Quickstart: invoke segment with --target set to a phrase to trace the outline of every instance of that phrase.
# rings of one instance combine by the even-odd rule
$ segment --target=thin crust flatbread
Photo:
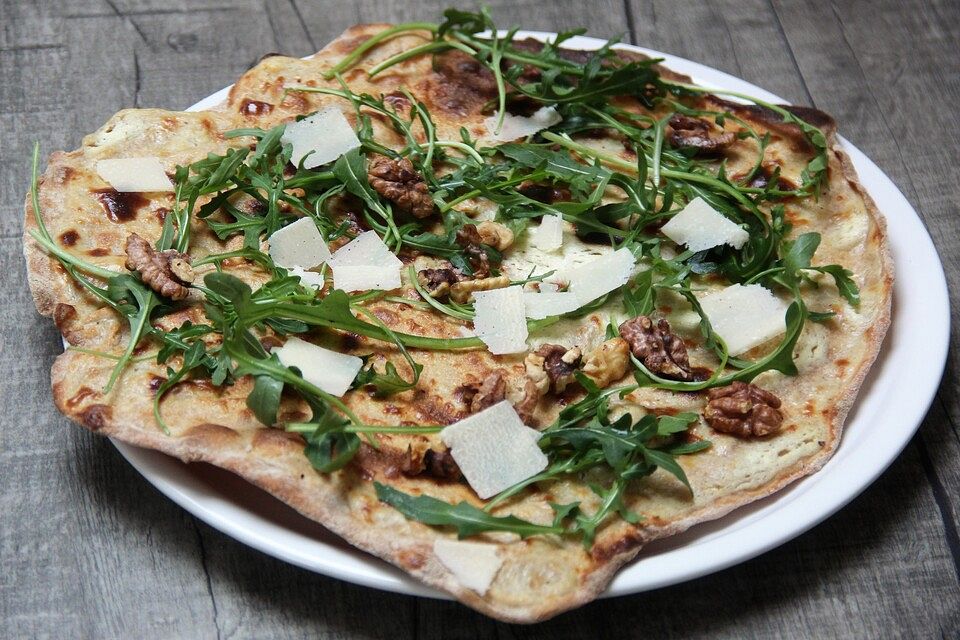
[[[190,461],[204,461],[237,473],[360,548],[398,566],[420,580],[497,619],[516,622],[537,622],[596,598],[623,564],[631,560],[645,543],[719,517],[819,469],[837,449],[845,419],[878,352],[890,320],[893,272],[883,218],[857,178],[851,162],[835,142],[833,120],[819,112],[805,108],[800,115],[824,129],[830,140],[830,176],[819,199],[787,202],[787,216],[796,233],[818,231],[823,239],[816,255],[818,264],[840,263],[853,272],[862,295],[858,309],[843,303],[829,278],[803,294],[811,308],[834,310],[836,317],[821,323],[808,322],[795,351],[799,376],[765,372],[755,381],[782,399],[785,428],[771,438],[743,440],[715,432],[701,422],[692,427],[693,437],[710,437],[712,449],[680,459],[694,494],[662,469],[636,484],[625,503],[644,518],[635,525],[613,518],[599,530],[595,545],[588,551],[575,539],[488,534],[476,538],[498,546],[502,566],[484,595],[463,586],[432,552],[435,539],[453,537],[452,532],[410,521],[375,497],[372,480],[383,481],[407,493],[425,493],[447,501],[481,503],[467,485],[402,474],[404,456],[436,446],[435,436],[380,436],[380,450],[364,446],[356,460],[341,472],[318,474],[304,455],[302,437],[261,425],[244,403],[252,385],[248,379],[220,389],[203,380],[188,380],[176,386],[161,403],[172,433],[165,435],[154,422],[151,397],[167,371],[147,358],[132,363],[109,396],[101,393],[114,363],[89,351],[116,352],[127,342],[127,324],[83,291],[29,235],[23,236],[30,286],[39,312],[54,319],[66,341],[86,351],[68,350],[56,359],[51,374],[54,401],[63,414],[94,432]],[[247,125],[267,128],[339,101],[335,97],[284,91],[292,85],[337,87],[320,74],[386,25],[361,25],[350,29],[309,60],[269,56],[239,79],[225,103],[209,112],[121,111],[75,151],[53,153],[40,182],[40,208],[50,235],[69,250],[110,269],[123,272],[125,238],[134,231],[152,243],[160,234],[163,219],[172,207],[172,194],[127,195],[122,202],[105,203],[99,191],[107,187],[93,169],[98,159],[129,156],[158,156],[168,171],[245,142],[224,137],[222,132]],[[425,370],[418,388],[383,400],[355,391],[344,398],[362,418],[371,422],[448,424],[469,414],[457,391],[500,370],[512,395],[523,389],[523,356],[495,356],[485,351],[443,352],[412,351]],[[458,139],[461,126],[476,136],[484,134],[482,107],[490,97],[481,88],[434,67],[429,56],[408,60],[371,81],[365,69],[424,40],[408,34],[377,47],[344,77],[353,91],[385,96],[405,87],[428,106],[441,138]],[[705,97],[773,136],[767,153],[778,160],[784,177],[796,179],[808,150],[798,131],[767,111]],[[509,503],[501,512],[548,524],[553,516],[547,502],[596,504],[586,479],[558,481]],[[378,316],[394,329],[421,335],[461,337],[461,326],[436,315],[385,301],[374,306]],[[621,411],[700,411],[705,395],[641,389],[624,398]],[[564,322],[533,339],[589,348],[601,341],[608,312],[601,310],[575,323]],[[376,341],[313,332],[311,337],[343,351],[396,359],[394,349]],[[192,258],[237,247],[218,240],[202,221],[193,221]],[[680,336],[697,336],[696,317],[679,305],[659,308]],[[186,320],[204,321],[199,296],[161,322],[172,329]],[[226,270],[255,285],[265,276],[243,260],[225,263]],[[554,418],[559,407],[544,400],[535,415],[542,426]],[[306,417],[303,407],[291,401],[282,408],[287,422]],[[24,229],[35,229],[34,213],[28,197]],[[390,145],[393,132],[375,121],[379,138]],[[611,151],[629,159],[628,152],[611,144]]]

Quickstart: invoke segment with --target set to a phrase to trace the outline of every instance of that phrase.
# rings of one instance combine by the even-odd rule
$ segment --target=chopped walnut
[[[622,378],[627,372],[629,365],[629,355],[630,351],[628,343],[623,338],[614,338],[606,341],[587,355],[584,360],[583,373],[595,383],[598,387],[603,388]]]
[[[639,359],[646,368],[658,375],[667,378],[684,381],[692,380],[687,351],[682,340],[670,332],[670,327],[666,320],[660,319],[655,326],[652,319],[646,316],[639,316],[621,324],[619,328],[620,335],[629,345],[634,356]]]
[[[508,227],[500,223],[489,221],[483,221],[476,227],[482,243],[493,247],[500,251],[504,250],[511,246],[514,240],[514,232]]]
[[[534,413],[545,390],[541,390],[538,386],[532,379],[528,378],[524,384],[524,394],[522,398],[518,403],[513,406],[521,420],[525,425],[534,426]]]
[[[450,287],[450,299],[459,303],[466,303],[470,298],[474,292],[485,291],[502,288],[509,286],[510,280],[508,276],[503,275],[499,276],[474,280],[466,280],[454,283]]]
[[[506,395],[506,383],[503,375],[501,371],[494,371],[485,378],[470,403],[470,409],[472,413],[476,413],[493,405],[505,399]]]
[[[193,281],[194,274],[187,255],[174,250],[158,252],[145,240],[135,233],[128,236],[126,243],[126,268],[139,272],[143,282],[156,292],[173,300],[181,300],[187,297],[189,290],[185,285]]]
[[[450,268],[427,268],[419,271],[417,275],[418,282],[432,298],[441,298],[449,294],[451,285],[458,282],[458,278],[456,272]]]
[[[525,369],[528,381],[533,383],[535,387],[541,395],[547,393],[550,387],[550,380],[545,370],[545,358],[535,353],[529,353],[524,360]]]
[[[782,427],[783,415],[780,410],[781,402],[776,395],[753,384],[736,381],[725,387],[714,388],[708,391],[708,401],[703,414],[706,421],[715,430],[744,438],[765,436],[776,432]]]
[[[429,448],[423,449],[419,447],[415,450],[411,445],[408,449],[407,455],[400,467],[403,474],[409,476],[417,476],[421,475],[446,480],[459,480],[462,474],[456,462],[447,448],[437,449]]]
[[[425,218],[431,215],[434,209],[434,204],[424,179],[417,172],[408,158],[392,159],[382,156],[374,156],[370,161],[368,167],[368,177],[370,184],[379,194],[395,203],[398,207],[413,214],[416,218]]]
[[[578,369],[582,355],[578,346],[571,349],[555,344],[543,344],[532,355],[542,359],[542,369],[546,374],[551,389],[557,393],[563,392],[569,384],[575,381],[574,372]],[[529,377],[529,372],[536,360],[528,356],[529,365],[525,362]]]
[[[674,147],[694,148],[699,152],[712,153],[722,150],[734,142],[736,134],[726,131],[716,132],[711,124],[704,120],[676,113],[669,121],[669,140]]]
[[[457,244],[464,248],[464,253],[474,272],[477,277],[485,277],[490,271],[490,258],[484,247],[483,240],[476,225],[468,223],[464,225],[457,231],[455,240]]]

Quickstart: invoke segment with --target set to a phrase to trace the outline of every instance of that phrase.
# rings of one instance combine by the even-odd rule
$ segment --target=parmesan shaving
[[[725,342],[730,354],[736,356],[785,332],[785,315],[788,305],[762,286],[757,284],[745,285],[735,284],[719,291],[704,296],[698,300],[713,329]]]
[[[498,553],[498,549],[496,545],[439,538],[434,541],[433,550],[437,558],[450,572],[459,583],[482,596],[487,592],[503,562]]]
[[[632,274],[635,262],[633,255],[628,248],[622,248],[615,251],[601,256],[589,262],[569,268],[562,273],[561,278],[569,282],[568,292],[574,293],[582,306],[626,284]]]
[[[311,287],[318,290],[323,288],[324,284],[324,277],[319,273],[305,270],[300,267],[295,266],[288,269],[290,275],[299,277],[302,285]]]
[[[557,214],[543,215],[540,225],[531,231],[531,243],[540,250],[551,252],[559,250],[562,246],[563,242],[563,219],[561,215]]]
[[[277,265],[287,268],[298,267],[305,269],[310,269],[318,267],[330,258],[331,254],[318,229],[312,218],[304,217],[272,234],[268,239],[270,256]]]
[[[748,232],[714,209],[700,197],[696,197],[662,227],[662,233],[678,244],[683,244],[690,250],[696,252],[702,251],[725,244],[740,249],[749,239]]]
[[[329,107],[299,121],[287,124],[280,141],[292,145],[291,163],[298,166],[303,162],[303,167],[309,169],[315,168],[335,160],[350,150],[360,147],[360,143],[353,129],[341,111],[334,107]]]
[[[334,287],[346,291],[374,290],[392,290],[401,286],[401,278],[400,274],[403,264],[388,248],[375,231],[367,231],[357,236],[354,240],[337,250],[327,262],[333,271]]]
[[[484,124],[488,134],[482,138],[490,142],[507,142],[528,137],[560,122],[562,118],[554,107],[543,107],[528,117],[505,114],[500,131],[496,132],[499,114],[495,114],[485,119]]]
[[[174,192],[174,186],[165,171],[159,159],[155,157],[131,157],[99,160],[96,164],[96,170],[99,176],[118,192]]]
[[[294,337],[287,340],[284,345],[272,351],[284,366],[298,368],[304,380],[335,396],[342,396],[349,388],[363,364],[362,359],[356,356],[335,352],[305,341],[299,338]]]
[[[525,307],[523,291],[520,285],[474,293],[474,332],[487,346],[492,354],[507,354],[527,351],[526,343],[528,332],[525,316]]]
[[[445,428],[440,433],[441,440],[451,449],[451,454],[470,485],[481,499],[485,499],[543,470],[548,464],[547,458],[538,445],[539,432],[524,425],[510,403],[504,400],[467,418]]]
[[[526,317],[534,319],[541,319],[574,311],[583,305],[575,293],[569,292],[543,290],[543,285],[540,292],[523,291],[523,298]]]

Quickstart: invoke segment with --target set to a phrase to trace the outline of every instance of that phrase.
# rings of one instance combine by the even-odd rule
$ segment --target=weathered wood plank
[[[960,5],[954,2],[911,3],[909,9],[897,2],[858,3],[813,3],[803,11],[793,3],[775,3],[791,46],[819,106],[837,115],[842,130],[893,178],[923,218],[940,253],[952,289],[960,279],[960,170],[955,159],[960,158],[960,142],[955,135],[944,135],[945,119],[960,99],[960,58],[954,54],[960,45]],[[960,388],[956,382],[959,300],[952,298],[952,347],[946,373],[933,408],[920,430],[921,454],[927,464],[929,478],[937,493],[957,569],[960,574],[960,541],[956,534],[960,517]]]
[[[165,499],[126,464],[108,442],[70,424],[55,411],[49,393],[49,367],[59,348],[59,338],[51,323],[35,314],[26,282],[19,237],[0,239],[0,268],[6,276],[0,281],[0,321],[5,329],[0,336],[0,415],[4,416],[0,439],[0,511],[3,515],[0,538],[0,615],[4,637],[106,637],[211,634],[215,631],[202,560],[192,519]]]

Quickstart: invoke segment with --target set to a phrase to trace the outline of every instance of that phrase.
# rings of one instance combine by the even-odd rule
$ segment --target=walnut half
[[[367,169],[369,183],[379,194],[395,203],[399,208],[409,212],[417,218],[428,218],[433,213],[434,204],[426,183],[421,175],[417,172],[408,158],[392,159],[382,156],[374,156],[370,161]]]
[[[187,297],[189,290],[185,285],[193,281],[194,273],[187,255],[174,250],[158,252],[143,238],[135,233],[128,236],[126,243],[126,268],[139,272],[143,282],[159,294],[173,300],[181,300]]]
[[[690,368],[686,347],[680,338],[671,333],[669,323],[662,318],[655,324],[651,318],[646,316],[638,316],[621,324],[619,328],[620,335],[629,345],[634,356],[650,371],[665,378],[689,382],[693,378]]]
[[[604,388],[624,377],[629,367],[629,344],[623,339],[618,337],[606,341],[588,354],[584,360],[583,373],[599,387]]]
[[[727,386],[708,390],[709,400],[704,411],[704,417],[708,424],[715,430],[744,438],[765,436],[776,432],[782,427],[783,415],[780,410],[781,402],[776,395],[753,384],[736,381]]]

